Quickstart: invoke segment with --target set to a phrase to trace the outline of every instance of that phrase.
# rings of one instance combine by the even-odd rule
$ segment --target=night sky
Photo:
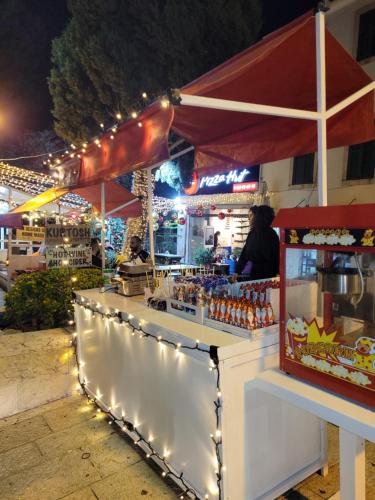
[[[52,39],[59,35],[68,21],[69,16],[66,6],[66,0],[1,0],[0,21],[0,69],[1,73],[0,86],[0,143],[4,143],[16,133],[27,130],[40,130],[52,127],[51,102],[47,85],[47,79],[50,69],[50,49]],[[316,0],[263,0],[263,12],[264,22],[262,30],[262,36],[282,26],[316,5]]]

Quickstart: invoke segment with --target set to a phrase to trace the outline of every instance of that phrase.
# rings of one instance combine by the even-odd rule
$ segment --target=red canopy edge
[[[317,107],[316,90],[315,17],[309,14],[294,21],[181,89],[181,93],[281,107],[315,111]],[[233,165],[244,166],[274,161],[312,152],[317,150],[316,121],[287,118],[203,108],[182,105],[175,108],[175,114],[172,129],[195,146],[195,165],[197,170],[213,171],[230,169]],[[352,58],[332,35],[326,29],[326,71],[327,109],[340,102],[372,81],[359,64]],[[329,148],[369,141],[375,138],[373,107],[373,93],[372,91],[327,121],[327,140]]]
[[[0,214],[0,227],[9,228],[22,228],[23,226],[23,218],[22,220],[23,213],[3,213],[5,214]]]
[[[288,228],[348,228],[375,229],[375,204],[361,204],[356,205],[342,205],[323,207],[312,207],[296,208],[280,209],[273,222],[273,227]]]
[[[105,186],[105,211],[106,213],[110,212],[118,207],[128,204],[128,205],[117,210],[110,214],[110,216],[126,218],[131,217],[139,217],[142,213],[142,205],[138,198],[120,185],[112,181],[104,182]],[[70,191],[82,197],[92,204],[97,212],[101,212],[101,184],[97,184],[76,188],[72,188]]]
[[[77,186],[82,187],[113,179],[132,171],[146,168],[169,158],[168,141],[168,136],[173,116],[173,110],[172,105],[164,109],[159,101],[151,106],[137,119],[130,120],[120,125],[114,135],[110,130],[100,138],[100,148],[94,143],[87,145],[87,152],[82,157]]]

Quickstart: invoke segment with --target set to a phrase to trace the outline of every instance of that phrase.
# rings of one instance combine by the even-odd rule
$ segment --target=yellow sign
[[[45,239],[45,227],[27,226],[23,226],[23,229],[17,229],[16,232],[16,239],[20,241],[26,241],[43,242]]]

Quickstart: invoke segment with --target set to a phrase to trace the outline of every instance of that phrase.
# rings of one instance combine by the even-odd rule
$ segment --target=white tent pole
[[[102,268],[102,272],[104,272],[105,266],[105,184],[103,181],[101,184],[101,246]]]
[[[320,115],[317,111],[312,111],[281,107],[265,105],[215,98],[183,94],[178,95],[181,99],[180,105],[184,105],[216,109],[247,113],[252,113],[276,116],[295,118],[314,120],[318,119]]]
[[[149,235],[150,255],[153,263],[155,263],[154,237],[153,222],[152,211],[153,213],[152,204],[153,199],[152,178],[152,167],[147,170],[147,196],[148,194],[147,203],[148,220],[149,228]]]
[[[325,19],[324,12],[320,11],[316,15],[315,19],[316,25],[315,35],[316,41],[316,62],[317,110],[320,116],[317,120],[318,152],[318,198],[320,206],[327,206],[328,202],[327,159],[327,127],[326,104],[326,70],[325,47]]]
[[[327,110],[327,119],[336,114],[368,93],[375,90],[375,81],[373,81],[361,89],[346,98],[342,101],[333,106]]]
[[[150,169],[154,169],[160,166],[167,161],[170,161],[184,155],[185,154],[193,150],[194,148],[194,146],[189,146],[183,150],[172,155],[167,159],[156,163],[149,167],[147,168]]]
[[[118,211],[128,206],[133,204],[134,203],[139,201],[138,198],[136,198],[123,204],[118,206],[115,208],[111,210],[106,213],[106,217],[108,217],[110,215],[111,215],[117,211]]]

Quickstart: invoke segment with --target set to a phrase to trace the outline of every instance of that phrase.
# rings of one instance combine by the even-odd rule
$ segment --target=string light
[[[122,118],[122,117],[121,113],[117,113],[116,115],[116,119],[119,120],[123,119]]]
[[[133,111],[131,114],[131,116],[133,119],[137,118],[138,115],[137,112]]]
[[[89,305],[85,305],[85,298],[75,301],[78,306],[97,314],[103,318],[113,318],[118,320],[119,324],[123,324],[127,326],[132,330],[132,335],[136,331],[144,337],[179,349],[196,350],[209,354],[210,358],[209,369],[216,371],[216,382],[217,398],[214,402],[216,421],[216,427],[215,436],[211,434],[211,439],[214,443],[217,462],[217,467],[215,471],[217,483],[217,493],[220,500],[222,497],[222,476],[223,466],[221,456],[222,443],[220,426],[221,420],[221,412],[222,406],[221,399],[219,363],[216,346],[212,346],[208,349],[199,347],[199,341],[196,341],[195,346],[185,345],[168,340],[159,335],[157,336],[144,331],[140,324],[137,329],[131,322],[130,324],[131,314],[126,321],[122,316],[122,313],[117,310],[107,313],[92,309]],[[161,462],[162,472],[162,477],[173,476],[180,483],[185,494],[197,500],[200,498],[195,491],[185,481],[182,473],[177,475],[165,459],[170,455],[170,450],[164,450],[163,456],[160,456],[152,446],[153,435],[150,435],[148,441],[139,433],[136,425],[125,419],[124,413],[120,421],[111,413],[110,406],[107,410],[103,410],[112,422],[116,423],[124,432],[136,434],[136,438],[133,443],[137,445],[143,444],[147,447],[146,458],[154,456]],[[77,364],[80,367],[85,365],[78,360],[77,344],[77,338],[72,342]],[[90,399],[89,393],[87,389],[87,382],[81,382],[78,374],[78,381],[81,386],[81,391]],[[98,406],[98,402],[95,397],[92,401]],[[210,498],[207,493],[204,498]]]
[[[147,94],[148,93],[144,92],[143,91],[142,96],[144,99],[147,99]]]

